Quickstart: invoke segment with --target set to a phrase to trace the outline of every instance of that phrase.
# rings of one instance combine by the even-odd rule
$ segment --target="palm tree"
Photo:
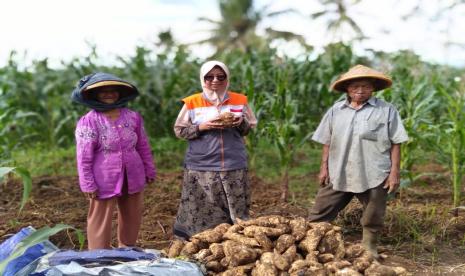
[[[327,28],[333,35],[333,40],[342,41],[342,35],[345,27],[348,26],[355,34],[354,40],[361,40],[366,38],[358,24],[349,16],[348,12],[348,8],[350,4],[354,5],[360,3],[362,0],[352,0],[351,3],[347,3],[347,0],[319,0],[321,4],[325,6],[325,10],[311,14],[312,19],[317,19],[323,17],[328,17],[327,24]]]
[[[228,49],[239,49],[247,53],[252,47],[262,49],[267,48],[271,40],[277,39],[296,40],[307,48],[308,46],[302,36],[289,32],[278,31],[271,28],[266,29],[267,37],[262,37],[256,34],[257,25],[266,18],[278,16],[287,13],[294,12],[290,9],[274,12],[267,12],[268,6],[259,11],[255,10],[253,6],[253,0],[219,0],[219,7],[221,15],[221,19],[215,20],[203,17],[199,18],[199,20],[211,23],[214,27],[210,30],[211,36],[204,40],[197,42],[196,44],[208,43],[216,47],[216,52],[221,52]]]

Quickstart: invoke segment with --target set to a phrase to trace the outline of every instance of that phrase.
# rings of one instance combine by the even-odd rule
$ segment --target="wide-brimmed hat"
[[[393,81],[386,75],[369,67],[359,64],[349,69],[349,71],[343,74],[335,81],[331,84],[330,89],[335,90],[341,92],[347,92],[347,87],[350,82],[354,80],[361,79],[369,79],[373,80],[374,91],[382,90],[391,86]]]
[[[127,103],[137,97],[139,93],[137,87],[127,81],[108,73],[98,72],[85,76],[80,79],[72,93],[72,100],[76,102],[100,111],[126,106]],[[105,104],[96,100],[96,92],[100,90],[101,87],[113,86],[121,94],[117,102],[113,104]]]
[[[127,83],[119,81],[112,80],[110,81],[101,81],[93,84],[86,87],[83,91],[87,91],[92,89],[99,88],[107,86],[119,86],[128,87],[132,89],[134,89],[135,88],[131,85]]]

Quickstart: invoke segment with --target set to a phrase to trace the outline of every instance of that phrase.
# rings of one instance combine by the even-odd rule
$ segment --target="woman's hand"
[[[215,123],[211,121],[209,121],[207,122],[201,123],[199,126],[199,131],[203,131],[217,129],[224,129],[224,126],[220,123]]]
[[[146,183],[149,184],[150,184],[154,183],[155,179],[156,178],[147,177],[146,179]]]
[[[232,125],[233,127],[237,127],[237,126],[241,125],[242,121],[243,123],[244,117],[242,116],[236,116],[234,119],[234,121]]]
[[[91,199],[97,199],[98,197],[98,191],[96,190],[97,191],[89,192],[85,192],[83,193],[87,196],[85,197],[90,200]]]

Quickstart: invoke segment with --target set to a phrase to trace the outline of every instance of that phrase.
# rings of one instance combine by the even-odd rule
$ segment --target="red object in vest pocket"
[[[241,112],[244,110],[242,109],[230,109],[230,112]]]

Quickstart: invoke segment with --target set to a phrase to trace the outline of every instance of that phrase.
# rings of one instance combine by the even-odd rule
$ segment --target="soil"
[[[437,181],[425,179],[426,185],[419,185],[402,193],[402,200],[390,200],[386,220],[386,229],[383,233],[382,244],[379,249],[388,257],[382,262],[389,265],[402,266],[414,275],[465,275],[465,212],[450,212],[450,191]],[[59,176],[34,177],[32,196],[22,212],[18,213],[22,190],[20,182],[13,180],[0,185],[0,243],[24,227],[30,225],[37,229],[46,225],[51,226],[60,223],[71,225],[85,231],[87,208],[87,201],[79,189],[77,177]],[[161,173],[156,183],[145,190],[145,205],[144,218],[137,245],[144,248],[164,249],[168,246],[172,237],[172,227],[180,198],[182,177],[182,173]],[[252,191],[251,217],[270,214],[278,214],[286,216],[300,216],[307,217],[312,202],[305,188],[296,193],[291,193],[292,203],[281,203],[279,185],[265,182],[251,175]],[[343,227],[346,241],[360,241],[361,232],[359,224],[361,206],[353,201],[335,222]],[[77,239],[72,231],[55,234],[50,240],[60,248],[79,248]],[[438,229],[436,233],[430,229]]]

